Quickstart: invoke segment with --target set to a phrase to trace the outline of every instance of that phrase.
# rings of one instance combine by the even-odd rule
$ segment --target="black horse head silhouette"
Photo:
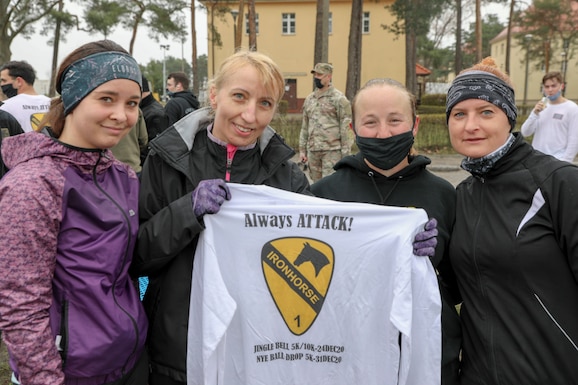
[[[330,263],[329,259],[323,253],[318,250],[314,248],[306,241],[303,248],[300,253],[297,257],[294,262],[295,266],[299,266],[305,262],[310,262],[314,266],[315,272],[315,276],[317,277],[322,268]]]

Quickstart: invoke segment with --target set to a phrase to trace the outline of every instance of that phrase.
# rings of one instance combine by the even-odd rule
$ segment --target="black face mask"
[[[322,85],[321,79],[317,78],[314,78],[315,87],[320,89],[323,88],[323,83]]]
[[[387,138],[371,138],[361,137],[356,135],[356,142],[358,147],[364,158],[376,167],[382,170],[389,170],[397,165],[408,156],[414,141],[413,130]]]
[[[1,86],[1,88],[3,93],[7,98],[11,98],[17,95],[18,91],[14,88],[12,83],[8,84],[6,84]]]

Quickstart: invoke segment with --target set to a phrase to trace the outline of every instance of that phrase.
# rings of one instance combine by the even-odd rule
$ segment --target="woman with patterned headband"
[[[509,77],[498,69],[491,57],[456,76],[448,92],[446,111],[451,142],[454,149],[465,157],[461,166],[473,175],[457,186],[456,220],[450,242],[450,257],[462,296],[463,351],[460,383],[464,385],[533,384],[575,384],[578,378],[578,217],[578,168],[572,165],[536,151],[524,141],[519,132],[512,133],[517,117],[514,93]]]
[[[131,169],[114,158],[109,149],[118,143],[137,121],[141,94],[141,74],[137,63],[123,48],[113,42],[104,40],[83,45],[64,58],[57,75],[57,90],[61,96],[52,100],[49,113],[45,115],[42,126],[49,126],[52,136],[34,132],[6,139],[3,143],[3,157],[11,171],[0,181],[0,264],[5,268],[0,280],[0,328],[11,358],[11,366],[20,382],[27,385],[65,384],[110,385],[146,384],[148,380],[148,359],[144,350],[147,322],[137,291],[128,274],[138,229],[138,179]]]

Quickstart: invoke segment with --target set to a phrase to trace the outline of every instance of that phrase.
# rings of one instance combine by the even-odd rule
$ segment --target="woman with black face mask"
[[[428,171],[425,167],[432,162],[426,157],[415,154],[413,148],[414,139],[417,134],[420,120],[416,113],[415,97],[401,84],[391,79],[372,79],[359,90],[352,103],[352,126],[356,135],[356,141],[359,151],[356,155],[346,157],[335,165],[335,173],[322,179],[311,186],[311,191],[317,196],[339,201],[358,202],[404,207],[415,207],[424,209],[432,220],[426,224],[426,228],[437,219],[438,239],[437,246],[431,256],[431,262],[443,278],[439,281],[443,297],[442,324],[442,385],[458,384],[459,354],[461,343],[461,327],[455,307],[460,298],[447,253],[455,215],[455,190],[450,183]]]

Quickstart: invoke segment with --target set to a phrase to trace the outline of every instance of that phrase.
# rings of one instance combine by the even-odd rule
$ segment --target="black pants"
[[[136,363],[133,369],[123,377],[118,380],[111,383],[105,385],[147,385],[149,382],[149,369],[148,354],[146,349]]]
[[[167,376],[153,372],[150,374],[149,381],[149,385],[186,385],[186,382],[180,382],[173,379]]]

